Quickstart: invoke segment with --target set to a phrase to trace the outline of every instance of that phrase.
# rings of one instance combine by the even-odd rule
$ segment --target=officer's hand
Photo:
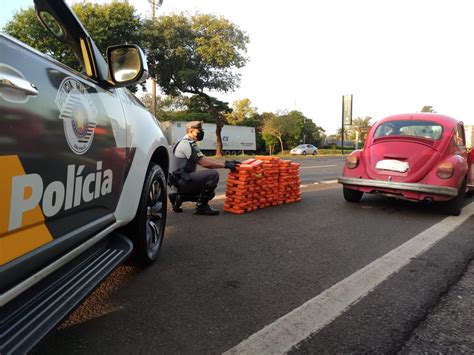
[[[232,171],[234,171],[239,164],[240,166],[240,162],[238,161],[233,160],[231,161],[227,160],[229,161],[225,161],[225,163],[224,167],[231,170]]]

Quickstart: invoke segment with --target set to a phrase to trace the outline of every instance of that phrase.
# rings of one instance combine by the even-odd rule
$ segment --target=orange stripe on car
[[[12,231],[8,231],[10,215],[10,209],[12,193],[12,181],[13,177],[26,175],[18,156],[0,156],[0,165],[2,169],[0,176],[0,266],[43,245],[53,240],[52,236],[45,224],[45,219],[43,214],[39,205],[28,211],[24,212],[22,219],[21,227]],[[25,189],[25,198],[28,198],[27,194],[32,192]]]

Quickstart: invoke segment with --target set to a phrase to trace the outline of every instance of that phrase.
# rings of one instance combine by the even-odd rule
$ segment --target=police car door
[[[0,290],[7,288],[89,238],[100,230],[114,222],[113,213],[121,192],[126,154],[126,127],[121,103],[115,90],[105,90],[89,77],[77,72],[12,38],[0,33],[0,251],[0,268],[2,275]]]

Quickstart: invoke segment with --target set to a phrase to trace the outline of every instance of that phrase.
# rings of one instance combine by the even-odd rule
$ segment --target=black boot
[[[170,193],[168,196],[172,206],[173,211],[176,212],[182,212],[182,208],[181,207],[182,201],[179,194],[177,193]]]
[[[207,202],[205,203],[199,203],[199,201],[196,205],[196,208],[194,214],[199,215],[208,215],[210,216],[219,215],[219,211],[215,209],[212,208]]]
[[[212,216],[220,214],[218,210],[212,208],[208,203],[215,195],[214,191],[210,189],[204,189],[198,197],[196,208],[194,214],[199,215],[208,215]]]

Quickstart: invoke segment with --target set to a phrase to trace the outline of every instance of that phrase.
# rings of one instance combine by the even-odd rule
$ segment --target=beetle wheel
[[[458,193],[456,197],[451,200],[444,202],[444,209],[447,214],[454,216],[458,216],[460,215],[463,204],[464,197],[466,196],[466,178],[464,178],[462,183],[458,191]]]
[[[363,195],[363,192],[358,190],[348,189],[350,188],[343,187],[343,193],[344,199],[348,202],[356,203],[359,202]]]

